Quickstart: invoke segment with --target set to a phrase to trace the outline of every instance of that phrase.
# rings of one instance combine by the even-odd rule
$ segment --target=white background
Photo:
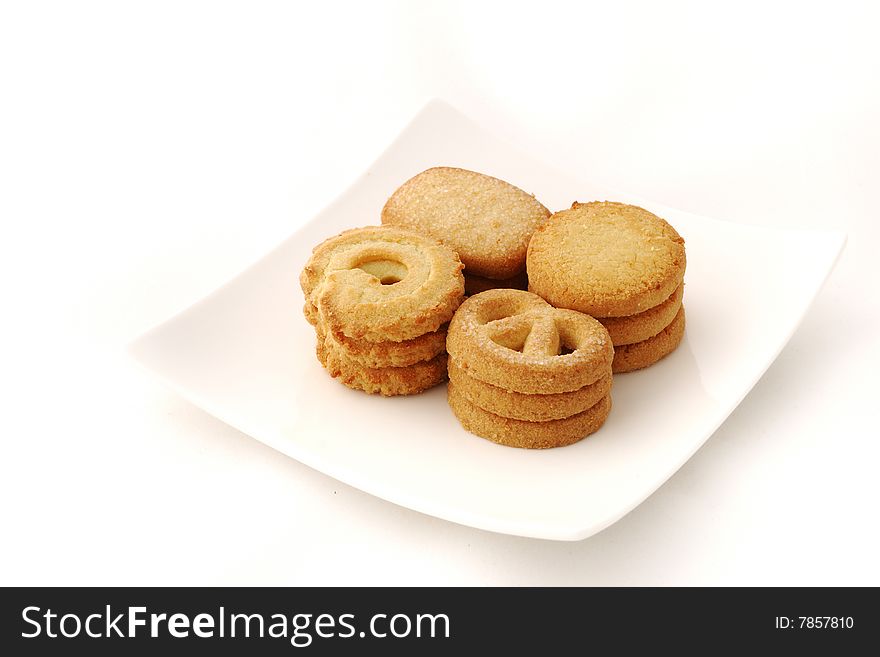
[[[880,182],[880,12],[866,3],[726,3],[505,3],[160,2],[0,3],[0,283],[2,287],[0,461],[0,584],[492,584],[497,585],[880,584],[878,358],[880,247],[876,198]],[[428,99],[442,97],[504,138],[577,176],[689,211],[736,221],[845,230],[850,240],[835,271],[788,347],[729,420],[667,484],[619,523],[581,543],[558,543],[492,534],[427,517],[368,496],[282,456],[179,399],[133,365],[123,351],[129,339],[204,295],[254,261],[328,203],[362,171]]]

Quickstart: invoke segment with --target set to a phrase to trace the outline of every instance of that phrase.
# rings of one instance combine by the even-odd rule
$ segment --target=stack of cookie
[[[684,335],[685,317],[682,303],[686,258],[683,238],[666,221],[639,207],[614,202],[594,202],[584,204],[574,203],[570,209],[556,213],[535,232],[529,245],[527,258],[529,289],[556,307],[576,310],[597,318],[608,330],[614,345],[613,371],[618,374],[648,367],[676,349]]]
[[[502,180],[468,170],[448,167],[435,167],[422,172],[405,183],[389,198],[382,211],[381,220],[383,224],[409,228],[436,238],[457,252],[465,266],[465,287],[468,295],[496,288],[527,289],[527,280],[525,271],[527,246],[534,230],[550,216],[550,212],[530,194]]]
[[[316,330],[318,359],[331,375],[352,388],[388,396],[419,393],[447,379],[446,326],[464,297],[463,265],[454,251],[431,238],[400,227],[373,226],[346,231],[318,245],[299,277],[306,301],[303,313]]]
[[[463,303],[453,318],[448,331],[449,374],[448,401],[454,413],[466,429],[479,436],[504,445],[528,448],[551,448],[575,443],[595,431],[603,424],[611,408],[611,397],[613,348],[608,332],[597,320],[576,311],[556,309],[535,294],[518,290],[494,289],[472,296]]]

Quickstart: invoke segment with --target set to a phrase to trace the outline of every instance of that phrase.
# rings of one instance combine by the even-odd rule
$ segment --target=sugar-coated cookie
[[[466,371],[457,365],[453,359],[448,360],[449,379],[463,396],[473,404],[487,411],[503,417],[538,422],[569,417],[589,409],[610,392],[612,385],[612,377],[610,372],[598,380],[579,389],[570,392],[550,394],[525,394],[511,391],[486,383],[468,375]]]
[[[300,283],[306,298],[305,314],[315,324],[321,323],[327,331],[357,339],[377,342],[409,340],[436,330],[450,319],[464,296],[463,265],[455,252],[434,239],[416,232],[391,226],[372,226],[345,231],[317,246],[301,274]]]
[[[585,411],[569,417],[541,422],[532,422],[502,417],[485,410],[469,401],[458,389],[454,383],[449,383],[447,396],[450,407],[465,429],[476,435],[497,443],[514,447],[538,449],[566,446],[579,441],[599,429],[605,421],[611,409],[611,395],[606,395],[594,405]]]
[[[612,367],[613,373],[623,373],[645,368],[657,362],[675,350],[683,338],[685,327],[685,316],[684,307],[682,306],[672,322],[658,334],[641,342],[616,347]]]
[[[496,289],[471,296],[462,304],[450,323],[447,336],[447,352],[467,374],[487,383],[512,391],[531,394],[543,394],[569,392],[594,382],[607,373],[613,358],[613,347],[607,331],[596,319],[575,311],[556,309],[536,295],[520,290]]]
[[[605,327],[608,331],[615,347],[643,341],[658,334],[672,322],[681,307],[682,303],[684,284],[682,283],[676,289],[670,297],[660,304],[640,313],[634,315],[619,317],[597,318]]]
[[[470,274],[493,279],[507,279],[525,270],[526,251],[531,235],[550,215],[549,211],[531,195],[508,183],[493,177],[460,168],[435,167],[416,175],[394,192],[383,208],[381,218],[383,224],[400,226],[426,233],[440,240],[456,251]]]
[[[684,240],[666,221],[639,207],[613,202],[594,202],[590,203],[574,203],[570,209],[556,213],[535,231],[528,247],[527,264],[530,289],[556,307],[573,309],[597,317],[618,317],[638,314],[663,303],[682,282],[686,265]]]

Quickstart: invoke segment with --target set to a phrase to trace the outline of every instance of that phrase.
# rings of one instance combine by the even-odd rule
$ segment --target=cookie
[[[569,308],[597,317],[618,317],[638,314],[659,305],[669,298],[682,282],[686,265],[684,240],[666,221],[639,207],[611,202],[574,203],[570,209],[556,213],[535,231],[528,248],[527,263],[530,289],[556,307]]]
[[[528,285],[528,279],[525,271],[506,279],[492,279],[470,274],[466,269],[464,273],[465,287],[465,294],[471,296],[490,289],[513,289],[526,290]]]
[[[381,218],[383,224],[400,226],[416,230],[437,238],[457,252],[469,273],[490,279],[508,279],[524,270],[527,246],[532,233],[550,216],[550,212],[530,194],[497,178],[459,168],[435,167],[416,175],[394,192],[383,208]]]
[[[316,349],[317,358],[333,377],[338,378],[346,386],[372,394],[377,393],[384,396],[409,395],[420,393],[446,380],[447,376],[447,357],[444,352],[430,360],[422,361],[406,367],[388,367],[370,368],[346,357],[332,340],[325,335],[323,340],[319,337]]]
[[[318,245],[300,275],[300,283],[306,298],[306,315],[332,333],[375,342],[408,340],[435,331],[449,320],[463,298],[464,286],[461,261],[450,248],[427,236],[412,231],[390,226],[373,226],[346,231]]]
[[[460,307],[450,323],[447,336],[447,350],[451,358],[470,375],[484,382],[512,391],[531,394],[548,394],[574,391],[596,381],[608,372],[613,358],[613,347],[607,331],[596,319],[575,311],[556,309],[535,294],[519,290],[495,289],[469,297]]]
[[[537,449],[560,447],[577,442],[599,429],[606,420],[612,405],[610,395],[604,396],[595,404],[585,411],[563,419],[557,419],[540,422],[532,422],[502,417],[485,410],[469,401],[459,390],[454,383],[449,383],[447,396],[450,407],[465,429],[481,437],[500,444],[515,447]]]
[[[303,313],[307,321],[313,326],[317,327],[319,322],[318,309],[307,299],[303,307]]]
[[[669,298],[657,306],[637,314],[621,317],[596,318],[603,324],[608,331],[615,347],[640,342],[656,335],[672,322],[682,305],[683,292],[684,284],[680,284]]]
[[[335,347],[347,358],[369,368],[386,367],[403,367],[432,359],[445,351],[446,335],[446,324],[437,330],[412,339],[399,342],[386,341],[382,342],[374,342],[350,338],[342,334],[328,334]],[[323,326],[317,326],[319,339],[325,339]]]
[[[570,392],[551,394],[525,394],[511,391],[485,383],[467,374],[454,360],[450,359],[448,364],[449,380],[468,401],[484,410],[503,417],[531,421],[544,421],[564,418],[581,413],[593,406],[610,392],[612,385],[612,377],[610,372],[595,382],[577,390]]]
[[[681,342],[685,328],[685,314],[683,305],[671,323],[656,335],[644,341],[616,347],[612,367],[613,373],[623,373],[645,368],[655,363],[675,350]]]

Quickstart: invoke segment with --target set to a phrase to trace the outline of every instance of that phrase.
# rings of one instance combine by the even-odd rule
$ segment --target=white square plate
[[[621,194],[610,194],[549,167],[494,138],[448,105],[436,101],[429,103],[369,170],[331,205],[256,264],[206,298],[137,339],[130,348],[134,357],[186,398],[227,423],[315,469],[386,500],[451,521],[498,532],[552,539],[581,540],[620,519],[666,481],[711,435],[749,391],[790,338],[831,269],[846,239],[841,233],[767,229],[702,218]],[[329,377],[315,360],[313,331],[302,316],[298,275],[314,244],[347,228],[378,222],[386,198],[410,176],[435,165],[459,166],[496,176],[535,194],[551,211],[568,207],[573,200],[611,199],[640,204],[670,221],[686,239],[688,259],[685,300],[688,321],[685,339],[677,351],[650,369],[615,377],[613,412],[600,432],[572,446],[542,452],[502,447],[464,432],[449,410],[443,385],[416,397],[384,398],[351,391]]]

